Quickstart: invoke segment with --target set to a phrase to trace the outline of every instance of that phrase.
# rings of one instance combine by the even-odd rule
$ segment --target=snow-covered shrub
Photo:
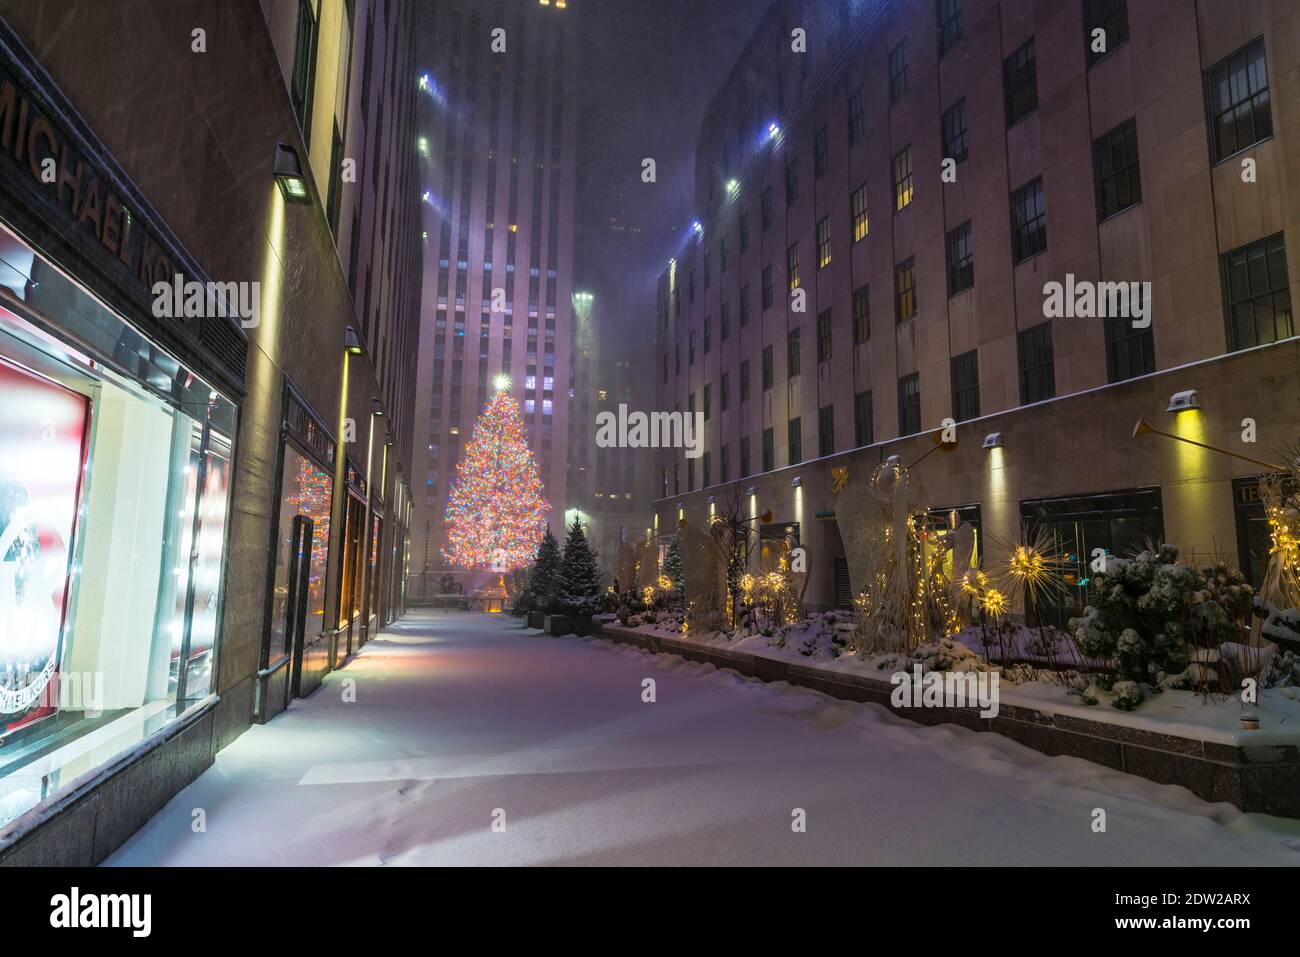
[[[1132,711],[1145,700],[1145,694],[1142,688],[1136,681],[1117,681],[1112,688],[1112,699],[1111,703],[1114,708],[1125,711]]]
[[[1300,654],[1288,650],[1273,656],[1262,682],[1266,687],[1300,686]]]
[[[1082,615],[1069,621],[1080,652],[1092,659],[1117,661],[1121,672],[1132,679],[1146,682],[1151,668],[1173,673],[1184,669],[1190,646],[1217,648],[1222,642],[1242,639],[1254,593],[1240,572],[1222,562],[1197,568],[1178,563],[1178,548],[1166,544],[1143,551],[1132,559],[1110,558],[1105,571],[1095,575],[1092,584],[1092,599]]]
[[[945,672],[983,672],[992,670],[989,662],[964,644],[949,638],[943,638],[936,641],[928,642],[916,647],[904,662],[903,667],[909,670],[919,663],[924,674],[932,671]]]

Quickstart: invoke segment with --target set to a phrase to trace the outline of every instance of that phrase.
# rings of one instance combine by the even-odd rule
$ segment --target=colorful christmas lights
[[[441,552],[450,563],[469,568],[489,568],[504,573],[532,563],[545,528],[545,515],[548,509],[535,462],[526,441],[524,427],[517,404],[508,391],[499,391],[483,409],[459,463],[447,505],[448,543]]]

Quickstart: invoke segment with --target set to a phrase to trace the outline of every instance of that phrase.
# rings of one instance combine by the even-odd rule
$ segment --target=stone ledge
[[[843,672],[636,630],[610,623],[602,623],[598,635],[650,651],[677,654],[688,660],[709,663],[766,681],[784,681],[841,699],[881,705],[900,717],[924,725],[953,724],[979,732],[998,733],[1044,754],[1078,757],[1160,783],[1183,786],[1205,800],[1232,803],[1243,810],[1300,818],[1300,748],[1290,745],[1235,746],[1181,735],[1163,733],[1017,705],[1002,705],[996,718],[981,718],[978,708],[896,708],[891,701],[893,686],[888,679]]]

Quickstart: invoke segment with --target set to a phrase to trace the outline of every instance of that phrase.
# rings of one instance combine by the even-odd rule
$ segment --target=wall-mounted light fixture
[[[986,435],[982,444],[982,448],[988,449],[1003,448],[1003,436],[1001,432],[993,432]]]
[[[802,480],[800,476],[796,476],[792,479],[790,484],[792,488],[797,488],[801,486]]]
[[[374,398],[372,401],[372,416],[381,417],[385,415],[385,411],[382,403],[379,398]]]
[[[706,500],[706,504],[712,505],[715,500],[715,496],[709,495]]]
[[[757,491],[756,486],[749,486],[746,492],[746,495],[752,497],[756,496]]]
[[[286,202],[307,205],[311,205],[311,199],[299,157],[294,149],[280,142],[276,147],[273,168],[273,174]]]
[[[1176,413],[1184,411],[1197,409],[1201,408],[1198,390],[1190,389],[1174,393],[1170,398],[1166,411],[1172,413]]]
[[[355,327],[349,326],[345,330],[345,342],[344,344],[345,352],[350,355],[362,355],[364,350]]]

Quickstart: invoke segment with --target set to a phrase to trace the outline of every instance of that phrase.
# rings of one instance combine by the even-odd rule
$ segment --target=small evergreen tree
[[[529,572],[526,584],[515,606],[516,613],[539,612],[548,613],[552,612],[558,587],[558,576],[561,559],[558,541],[547,527],[534,563]]]
[[[677,536],[674,535],[666,550],[663,566],[663,573],[670,581],[675,589],[679,591],[683,588],[683,572]]]
[[[580,520],[576,517],[569,529],[558,576],[559,592],[556,603],[558,613],[578,617],[590,617],[598,611],[601,597],[602,575],[595,553],[586,539]]]

